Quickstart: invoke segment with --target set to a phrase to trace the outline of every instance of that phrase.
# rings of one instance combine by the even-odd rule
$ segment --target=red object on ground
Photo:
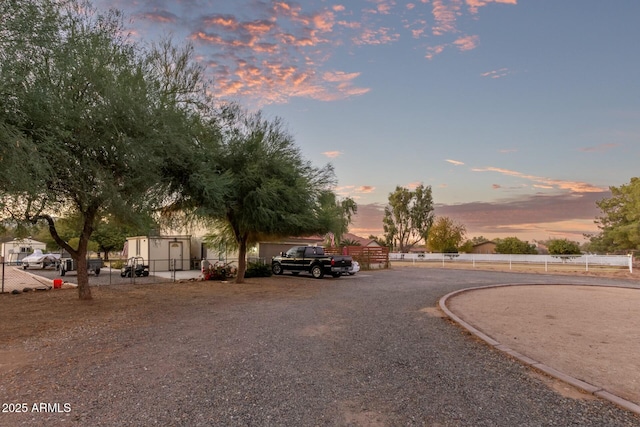
[[[63,280],[59,278],[53,280],[53,285],[54,289],[60,289],[63,283]]]

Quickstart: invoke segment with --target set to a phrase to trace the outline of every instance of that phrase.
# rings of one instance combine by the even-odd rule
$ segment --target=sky
[[[598,232],[594,220],[600,213],[595,202],[610,196],[609,187],[623,185],[639,174],[640,138],[640,0],[345,0],[287,1],[257,0],[94,0],[97,9],[117,8],[125,12],[127,28],[135,40],[147,44],[169,37],[178,45],[193,44],[197,60],[205,67],[213,95],[223,101],[234,101],[272,117],[281,117],[305,157],[316,165],[333,164],[338,182],[335,192],[355,200],[360,208],[350,231],[361,236],[382,235],[382,211],[396,186],[414,188],[421,183],[432,187],[436,215],[448,216],[466,226],[468,238],[480,236],[491,238],[514,236],[527,241],[566,238],[582,242],[584,234]]]

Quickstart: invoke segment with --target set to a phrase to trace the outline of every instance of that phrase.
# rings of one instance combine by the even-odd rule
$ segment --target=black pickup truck
[[[334,277],[340,277],[343,273],[347,273],[351,272],[352,260],[351,256],[341,255],[326,255],[323,247],[315,246],[294,246],[285,253],[284,252],[272,258],[272,271],[275,275],[279,275],[286,271],[290,271],[294,274],[298,274],[301,272],[308,272],[315,278],[321,279],[325,274],[330,274]]]

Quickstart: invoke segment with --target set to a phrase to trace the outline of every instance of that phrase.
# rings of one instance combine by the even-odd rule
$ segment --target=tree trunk
[[[243,237],[239,243],[238,258],[238,267],[236,279],[235,283],[239,284],[244,283],[244,278],[246,270],[246,262],[247,242],[247,238]]]
[[[35,220],[43,219],[47,221],[50,233],[54,240],[71,255],[76,264],[77,269],[78,293],[80,300],[91,300],[92,296],[88,281],[87,256],[88,243],[93,231],[92,224],[96,216],[97,208],[92,208],[85,215],[83,229],[80,236],[78,249],[74,250],[69,244],[60,237],[55,226],[55,223],[52,217],[48,215],[42,215],[35,218]]]
[[[80,300],[91,300],[92,298],[91,290],[88,281],[88,265],[86,255],[86,249],[83,255],[78,257],[75,261],[76,261],[77,269],[78,291],[78,295]]]
[[[97,208],[94,207],[85,211],[83,228],[79,238],[78,249],[76,253],[78,289],[79,300],[91,300],[92,298],[91,292],[88,281],[88,266],[87,257],[89,241],[93,231],[93,223],[95,219]]]

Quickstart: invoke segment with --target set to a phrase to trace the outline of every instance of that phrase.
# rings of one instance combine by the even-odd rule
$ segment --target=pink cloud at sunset
[[[456,39],[453,43],[456,47],[457,46],[460,51],[466,51],[475,49],[477,47],[479,40],[479,36],[467,36]]]
[[[329,64],[337,49],[352,50],[359,47],[388,45],[415,39],[417,52],[426,52],[422,56],[432,59],[447,49],[456,49],[461,52],[475,49],[479,43],[479,35],[465,35],[459,24],[465,15],[476,15],[479,8],[493,3],[516,4],[514,0],[425,0],[402,4],[394,0],[372,0],[367,2],[322,4],[272,0],[259,2],[252,6],[250,19],[243,7],[247,2],[221,4],[210,1],[201,2],[198,8],[189,8],[179,2],[174,3],[157,0],[150,0],[143,3],[135,2],[96,0],[96,4],[133,10],[136,21],[134,31],[142,36],[161,31],[176,35],[182,34],[194,44],[212,82],[211,95],[221,99],[247,99],[252,105],[261,106],[273,103],[282,104],[293,98],[305,98],[323,101],[333,101],[363,95],[372,90],[357,83],[365,69],[337,69]],[[338,74],[351,77],[341,80],[331,79]]]
[[[586,152],[603,152],[611,150],[619,146],[619,144],[615,143],[604,143],[596,146],[580,148],[579,151]]]
[[[509,69],[505,68],[501,68],[501,69],[489,71],[481,74],[482,77],[486,77],[490,78],[495,79],[501,78],[509,75],[510,73]]]
[[[350,185],[348,186],[341,186],[334,189],[337,194],[342,197],[350,197],[354,199],[354,200],[358,200],[362,195],[370,194],[376,191],[376,187],[374,186],[365,185],[359,186]]]
[[[337,158],[343,154],[341,151],[325,151],[327,152],[323,152],[322,154],[329,158]]]
[[[606,190],[602,188],[588,183],[575,181],[569,181],[540,177],[506,169],[491,167],[485,168],[473,168],[472,171],[477,172],[494,172],[531,181],[535,183],[540,189],[543,184],[547,188],[555,188],[580,193],[599,193]]]
[[[481,235],[487,238],[517,236],[522,239],[535,240],[545,240],[549,238],[566,238],[580,242],[584,239],[583,235],[597,232],[597,227],[593,220],[600,214],[596,202],[611,195],[608,191],[581,194],[571,193],[556,195],[537,195],[500,200],[495,202],[473,202],[450,205],[436,204],[435,211],[436,216],[447,216],[466,226],[468,238]],[[367,204],[358,206],[358,212],[350,231],[364,236],[373,235],[383,235],[382,226],[382,219],[384,215],[384,204]]]
[[[448,159],[445,160],[445,161],[452,164],[456,166],[460,166],[465,164],[465,163],[460,161]]]
[[[469,8],[470,12],[474,14],[478,13],[478,9],[491,3],[498,3],[516,5],[518,0],[465,0]]]
[[[437,36],[447,33],[455,33],[457,30],[456,25],[457,16],[462,4],[461,0],[454,0],[450,1],[442,0],[433,0],[432,4],[433,6],[432,12],[436,23],[432,29],[432,33]]]

